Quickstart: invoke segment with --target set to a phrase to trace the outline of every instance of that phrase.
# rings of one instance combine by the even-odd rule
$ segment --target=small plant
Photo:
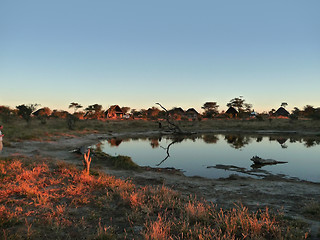
[[[92,158],[90,156],[90,150],[89,148],[87,153],[84,153],[84,158],[83,162],[84,168],[83,172],[87,175],[89,175],[90,166]]]

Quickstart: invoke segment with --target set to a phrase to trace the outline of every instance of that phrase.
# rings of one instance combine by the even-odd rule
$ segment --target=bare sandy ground
[[[153,169],[137,171],[114,170],[100,164],[99,169],[107,173],[122,179],[130,179],[136,184],[141,186],[146,185],[164,185],[178,191],[183,195],[195,194],[199,198],[203,198],[214,203],[223,208],[230,208],[235,207],[235,204],[242,204],[251,210],[255,210],[267,207],[274,211],[281,210],[285,215],[308,222],[311,227],[311,235],[316,237],[320,227],[320,221],[306,218],[304,214],[304,208],[313,202],[319,203],[320,195],[320,183],[314,183],[303,181],[283,179],[278,177],[270,177],[266,179],[257,179],[235,176],[230,177],[226,179],[208,179],[197,177],[187,177],[178,171],[173,170]],[[82,165],[82,156],[71,152],[71,150],[84,146],[89,146],[97,143],[101,140],[104,140],[111,135],[92,134],[79,137],[61,137],[49,142],[33,141],[27,141],[11,143],[10,146],[5,147],[1,155],[6,156],[21,154],[29,156],[41,156],[73,163],[81,167]],[[93,159],[92,164],[92,168],[96,167]],[[136,132],[135,136],[140,135]]]

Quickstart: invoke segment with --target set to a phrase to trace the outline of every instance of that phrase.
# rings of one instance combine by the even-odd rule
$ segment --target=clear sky
[[[234,97],[243,96],[257,112],[279,107],[282,102],[287,102],[289,111],[294,107],[301,108],[308,104],[320,108],[320,0],[314,0],[270,0],[266,1],[248,0],[205,1],[171,0],[152,1],[148,0],[109,0],[56,0],[52,1],[36,0],[0,0],[0,104],[14,107],[20,104],[40,103],[42,107],[67,110],[70,102],[78,102],[85,107],[97,103],[102,105],[104,109],[113,104],[139,109],[154,106],[157,101],[168,108],[178,106],[185,108],[193,107],[199,110],[205,101],[216,101],[220,105],[219,110],[227,109],[226,104]]]

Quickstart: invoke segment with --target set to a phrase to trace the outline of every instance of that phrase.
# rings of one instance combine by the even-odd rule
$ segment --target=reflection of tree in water
[[[225,139],[230,145],[232,147],[236,149],[240,149],[247,145],[251,142],[251,138],[247,136],[235,135],[225,135]]]
[[[101,149],[102,144],[100,141],[97,145],[96,143],[95,149],[96,147],[96,151],[102,152],[102,147]]]
[[[260,136],[256,138],[256,142],[261,142],[263,139],[264,138]]]
[[[112,138],[107,140],[110,145],[110,146],[114,147],[115,146],[119,146],[123,140],[122,139]]]
[[[160,146],[162,149],[166,150],[166,152],[167,156],[161,161],[157,164],[155,165],[158,166],[159,166],[164,162],[170,157],[170,148],[173,144],[182,142],[185,139],[182,137],[175,137],[177,138],[173,138],[171,143],[166,146],[168,147],[164,147]]]
[[[210,134],[206,134],[208,135],[203,135],[202,138],[204,142],[210,144],[217,143],[217,142],[219,139],[216,135]]]
[[[290,143],[301,142],[301,139],[292,138],[292,136],[289,140]]]
[[[304,144],[307,148],[312,147],[316,145],[319,145],[320,144],[320,140],[313,139],[311,138],[306,138],[308,139],[303,139],[304,143]]]
[[[159,138],[149,138],[151,147],[153,148],[157,148],[161,145],[159,145],[159,141],[161,141],[161,138],[157,139]]]

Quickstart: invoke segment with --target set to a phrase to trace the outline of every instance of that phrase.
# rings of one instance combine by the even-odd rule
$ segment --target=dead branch
[[[251,158],[251,162],[252,160],[256,166],[257,168],[257,166],[272,165],[280,164],[289,163],[284,161],[279,161],[272,159],[263,159],[257,156],[255,156]]]
[[[171,121],[169,113],[166,108],[161,105],[160,103],[155,103],[158,105],[163,109],[166,113],[165,117],[168,124],[169,129],[172,131],[174,132],[172,133],[179,134],[187,134],[183,132],[178,125],[177,125]]]

